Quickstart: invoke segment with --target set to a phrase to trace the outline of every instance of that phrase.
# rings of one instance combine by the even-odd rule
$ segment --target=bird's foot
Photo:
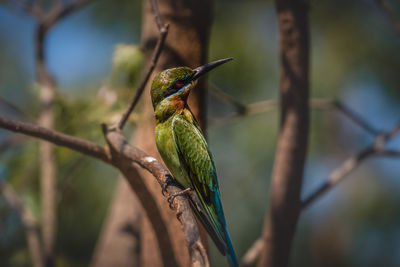
[[[172,196],[168,197],[168,200],[170,208],[172,208],[173,203],[175,198],[179,196],[188,195],[191,191],[192,193],[193,189],[189,187],[190,188],[187,188],[181,191],[171,195]]]
[[[169,186],[175,186],[180,188],[183,189],[181,185],[169,174],[166,174],[167,178],[165,182],[162,187],[162,195],[164,196],[166,191]]]

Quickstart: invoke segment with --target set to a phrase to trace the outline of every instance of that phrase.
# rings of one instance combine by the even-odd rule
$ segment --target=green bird
[[[156,75],[152,83],[151,92],[152,103],[155,113],[156,124],[155,133],[156,144],[159,152],[175,180],[184,189],[182,193],[192,191],[189,198],[192,208],[222,254],[227,256],[231,266],[239,266],[228,231],[221,202],[217,176],[212,156],[198,123],[187,104],[187,99],[190,92],[195,86],[199,77],[216,67],[233,59],[227,58],[204,65],[193,70],[187,67],[180,67],[165,70]]]

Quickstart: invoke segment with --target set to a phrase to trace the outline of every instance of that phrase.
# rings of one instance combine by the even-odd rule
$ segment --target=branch
[[[209,86],[209,90],[219,99],[231,105],[235,108],[235,112],[232,113],[224,117],[215,119],[211,122],[211,126],[218,126],[222,124],[230,123],[236,120],[245,116],[253,115],[263,113],[272,110],[276,109],[279,105],[278,101],[273,99],[261,101],[253,103],[247,105],[243,104],[230,95],[226,93],[214,84],[210,83]],[[372,135],[375,136],[379,135],[381,132],[370,124],[365,120],[356,112],[351,109],[339,100],[334,100],[314,98],[315,99],[310,99],[310,108],[315,109],[330,109],[335,108],[342,112],[346,116],[355,123]]]
[[[302,202],[302,209],[305,209],[317,199],[333,188],[336,185],[347,177],[349,173],[355,169],[366,159],[371,156],[377,155],[381,156],[398,157],[400,152],[393,150],[385,150],[385,145],[395,136],[400,133],[400,124],[394,127],[389,131],[384,133],[377,136],[374,142],[366,147],[355,155],[349,158],[339,167],[333,171],[327,181],[322,185]]]
[[[167,36],[168,32],[169,25],[163,23],[161,19],[160,14],[158,9],[157,0],[150,1],[152,8],[153,13],[154,11],[155,20],[160,34],[157,40],[156,46],[153,52],[151,62],[136,92],[127,109],[123,114],[119,122],[116,128],[122,130],[131,113],[137,104],[145,88],[150,77],[154,70],[162,50]]]
[[[380,134],[376,137],[374,142],[367,146],[359,152],[346,160],[337,168],[332,172],[326,182],[325,182],[316,190],[312,194],[302,201],[301,208],[303,210],[307,209],[310,205],[325,194],[335,186],[349,176],[349,174],[362,164],[364,161],[372,156],[393,157],[400,157],[400,150],[385,149],[386,144],[393,138],[399,134],[400,134],[400,123],[388,131]],[[258,238],[248,250],[242,260],[242,266],[251,266],[258,258],[262,250],[265,241],[261,238]],[[365,122],[363,118],[359,117],[360,121]]]
[[[11,131],[24,134],[29,136],[38,138],[42,140],[47,141],[56,145],[66,147],[81,153],[101,160],[107,163],[110,162],[108,154],[105,148],[89,141],[67,135],[62,133],[29,123],[23,122],[0,116],[0,128],[7,129]]]
[[[32,118],[18,107],[12,103],[6,100],[5,98],[1,97],[0,98],[0,107],[4,107],[4,108],[9,110],[10,111],[14,114],[24,119],[31,120]]]
[[[4,180],[0,178],[0,189],[6,201],[11,208],[17,211],[20,217],[22,223],[25,229],[27,243],[34,267],[40,267],[44,266],[43,261],[41,248],[39,235],[38,228],[33,215],[31,211],[28,207],[24,206],[23,203],[16,192],[14,190],[11,185],[7,184]]]
[[[392,9],[388,4],[386,0],[376,0],[377,3],[382,9],[385,13],[386,15],[389,19],[391,25],[394,31],[397,36],[400,36],[400,22],[399,20]]]
[[[152,223],[157,224],[158,220],[154,219],[154,216],[159,216],[159,212],[147,208],[149,205],[148,199],[143,192],[138,192],[135,186],[141,180],[132,175],[133,162],[152,173],[160,185],[164,185],[169,174],[168,170],[159,162],[142,151],[128,144],[119,131],[106,131],[106,138],[111,151],[111,155],[105,148],[91,142],[28,123],[21,122],[0,116],[0,128],[6,129],[44,140],[60,146],[66,147],[81,153],[101,160],[118,168],[125,176],[133,189],[138,195],[140,200]],[[182,226],[186,239],[193,266],[209,266],[208,258],[204,247],[201,242],[197,223],[191,211],[190,205],[185,197],[176,197],[177,209],[177,216]],[[180,189],[172,186],[167,188],[167,196],[179,192]],[[165,233],[157,233],[157,238],[162,238],[166,237]],[[153,228],[157,230],[158,226]]]
[[[157,225],[158,221],[153,216],[161,216],[156,204],[149,208],[149,204],[154,202],[150,192],[144,192],[137,189],[143,187],[137,184],[140,183],[141,179],[137,179],[137,175],[131,175],[133,167],[131,163],[135,163],[150,172],[155,178],[162,188],[165,184],[167,179],[170,175],[169,171],[158,161],[135,147],[127,143],[125,139],[122,135],[119,130],[114,129],[108,131],[103,124],[103,130],[110,148],[112,159],[112,164],[120,170],[125,176],[133,189],[138,196],[144,209],[147,214],[159,240],[160,244],[165,243],[168,237],[165,233],[166,229],[164,230],[160,229],[160,225]],[[181,224],[186,240],[191,261],[191,266],[209,266],[208,257],[205,249],[201,241],[199,230],[196,219],[193,215],[188,199],[183,196],[176,197],[176,211],[177,217]],[[180,192],[181,188],[171,186],[167,188],[167,196]],[[169,247],[162,246],[165,250]]]
[[[243,105],[236,101],[232,97],[225,93],[222,93],[233,99],[236,103],[232,103],[231,100],[225,101],[235,106],[240,106],[241,110],[239,110],[221,118],[217,118],[211,121],[210,124],[212,127],[219,126],[237,121],[237,120],[246,116],[255,115],[267,112],[275,109],[279,107],[279,104],[277,100],[273,99],[255,102],[247,105]],[[327,99],[320,99],[316,98],[314,99],[310,99],[309,104],[310,108],[317,109],[329,109],[334,108],[334,101]]]
[[[352,121],[362,128],[363,129],[372,135],[375,136],[379,135],[381,132],[374,127],[368,122],[359,115],[359,114],[352,110],[341,102],[340,101],[336,101],[332,104],[340,111]]]
[[[291,247],[300,211],[300,195],[302,183],[304,165],[306,157],[309,126],[309,38],[308,5],[306,0],[293,1],[289,0],[275,0],[279,28],[281,72],[280,91],[280,110],[281,118],[280,131],[270,189],[270,197],[269,210],[264,223],[263,232],[264,244],[258,266],[283,267],[288,266]]]
[[[241,265],[243,267],[249,267],[253,265],[255,263],[259,256],[262,250],[264,245],[264,241],[262,238],[258,238],[248,250],[242,258]]]

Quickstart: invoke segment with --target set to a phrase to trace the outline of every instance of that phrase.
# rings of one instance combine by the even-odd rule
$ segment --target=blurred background
[[[60,87],[56,102],[56,130],[104,144],[99,123],[112,122],[122,111],[133,92],[142,68],[140,45],[142,2],[133,0],[99,0],[76,12],[58,23],[49,33],[45,48],[48,67]],[[361,115],[379,130],[387,130],[400,121],[400,39],[394,32],[386,15],[373,0],[344,1],[310,1],[311,51],[311,98],[331,100],[338,99]],[[400,159],[373,158],[366,161],[342,183],[318,200],[301,215],[291,259],[292,266],[400,266]],[[208,140],[216,164],[228,226],[238,255],[242,256],[259,236],[268,202],[269,184],[273,163],[278,131],[279,114],[276,109],[230,121],[214,122],[234,112],[234,107],[210,93],[208,97]],[[215,1],[214,20],[211,33],[209,61],[232,56],[236,60],[209,74],[209,82],[245,105],[278,97],[279,69],[277,25],[273,1],[221,1]],[[58,225],[56,247],[56,266],[87,266],[90,262],[117,180],[118,172],[102,163],[64,148],[57,148]],[[17,6],[3,1],[0,7],[0,114],[32,122],[38,117],[38,90],[35,80],[33,36],[36,22]],[[313,109],[311,115],[310,141],[302,195],[307,196],[314,190],[346,159],[372,142],[374,138],[335,109]],[[20,138],[10,146],[2,145],[11,138],[11,133],[0,129],[0,178],[13,186],[26,205],[40,218],[38,142],[30,138]],[[4,198],[0,196],[0,266],[31,266],[24,232],[18,213],[10,209]],[[226,262],[210,242],[212,266],[222,266]],[[390,1],[391,8],[400,16],[400,1]],[[116,100],[109,104],[104,97],[104,92],[114,95]],[[392,148],[400,148],[400,137],[389,142]]]

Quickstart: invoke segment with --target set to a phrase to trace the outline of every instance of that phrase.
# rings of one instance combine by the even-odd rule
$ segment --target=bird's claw
[[[170,196],[169,196],[167,200],[169,204],[169,206],[172,210],[172,206],[174,201],[176,197],[186,195],[190,193],[190,192],[194,190],[191,188],[187,188],[183,190],[173,194]]]
[[[162,186],[162,194],[164,197],[167,190],[168,187],[172,185],[181,188],[183,187],[169,174],[166,175],[167,178],[165,182]]]

